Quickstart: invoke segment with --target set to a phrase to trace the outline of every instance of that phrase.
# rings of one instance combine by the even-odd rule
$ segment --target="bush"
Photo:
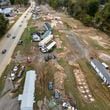
[[[87,15],[83,17],[82,21],[85,25],[90,26],[92,25],[92,22],[93,18],[89,15]]]
[[[5,34],[6,31],[8,26],[8,20],[6,20],[3,14],[0,14],[0,37]]]

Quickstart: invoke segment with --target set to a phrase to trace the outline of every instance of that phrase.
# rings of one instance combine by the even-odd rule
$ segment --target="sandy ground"
[[[88,28],[84,26],[80,22],[69,17],[63,14],[55,12],[56,11],[49,11],[52,9],[47,6],[41,6],[42,9],[45,14],[49,12],[57,16],[61,16],[64,23],[60,27],[58,23],[54,30],[60,31],[58,32],[64,33],[62,34],[66,36],[60,36],[63,40],[68,41],[68,45],[67,45],[64,47],[61,40],[60,41],[59,36],[56,35],[55,37],[56,37],[55,39],[57,43],[57,48],[64,48],[63,52],[58,53],[54,53],[57,55],[58,59],[63,58],[64,58],[68,61],[70,65],[73,65],[78,59],[85,58],[89,59],[91,50],[93,49],[90,45],[88,41],[88,37],[93,40],[96,40],[99,44],[105,48],[108,48],[110,43],[109,44],[109,40],[107,40],[108,36],[105,34],[90,27],[91,28]],[[66,75],[64,69],[61,65],[58,64],[57,60],[53,60],[49,63],[44,62],[44,58],[45,54],[40,53],[38,49],[34,50],[33,49],[32,55],[29,56],[32,58],[32,64],[38,73],[38,80],[37,85],[44,85],[42,84],[46,82],[41,80],[46,78],[45,63],[46,65],[48,64],[56,68],[56,70],[53,76],[54,76],[55,88],[59,90],[64,97],[65,95],[64,84],[64,80],[65,80],[67,76]],[[12,110],[13,107],[15,108],[13,110],[19,110],[19,104],[17,100],[17,98],[13,98],[11,97],[9,92],[7,92],[0,100],[0,110]],[[45,96],[44,99],[38,101],[37,106],[38,104],[39,110],[48,110],[48,106],[47,105],[48,100]],[[27,59],[26,61],[27,56],[21,55],[22,54],[18,51],[15,57],[15,62],[26,63]],[[110,56],[107,54],[103,53],[99,53],[99,57],[105,60],[110,60]],[[41,29],[43,23],[38,21],[33,25],[36,26],[38,25],[38,29]],[[5,86],[4,90],[5,92],[9,90],[12,88],[12,84],[8,83],[11,86]],[[54,110],[62,110],[61,105],[60,105],[53,109]],[[67,22],[70,27],[64,26],[67,24]],[[82,79],[84,79],[85,81],[85,79],[84,75]],[[40,87],[43,89],[44,89],[44,87]],[[4,106],[7,105],[9,105],[8,106]],[[37,55],[36,53],[37,50]],[[35,48],[37,48],[36,46]],[[7,85],[7,81],[6,84]],[[7,87],[7,90],[6,89]],[[9,106],[10,105],[10,108]]]

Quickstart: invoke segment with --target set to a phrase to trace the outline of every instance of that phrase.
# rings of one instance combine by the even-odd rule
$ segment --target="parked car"
[[[55,99],[59,99],[60,97],[60,93],[57,89],[54,91],[54,95]]]
[[[49,82],[48,84],[48,88],[49,90],[53,90],[53,82]]]
[[[2,52],[2,54],[5,54],[7,50],[5,49],[3,49]]]
[[[23,40],[19,40],[18,45],[22,45],[23,44]]]
[[[12,34],[7,34],[7,38],[9,38],[11,35]]]
[[[16,65],[15,65],[12,71],[16,73],[18,70],[20,66],[20,64]]]
[[[21,69],[18,74],[17,77],[20,78],[25,70],[25,66],[22,66]]]
[[[15,73],[12,72],[10,75],[11,75],[11,79],[12,81],[15,80]]]
[[[16,37],[17,36],[13,36],[12,39],[15,39]]]

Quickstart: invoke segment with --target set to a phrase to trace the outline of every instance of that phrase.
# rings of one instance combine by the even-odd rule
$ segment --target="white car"
[[[13,72],[17,72],[18,68],[19,67],[15,66],[14,65]]]
[[[15,73],[11,73],[11,80],[14,80],[15,78]]]

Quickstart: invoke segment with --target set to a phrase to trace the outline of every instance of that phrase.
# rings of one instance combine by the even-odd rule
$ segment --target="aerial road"
[[[22,15],[13,26],[7,33],[4,37],[0,42],[0,78],[2,74],[9,63],[11,61],[11,57],[16,46],[19,41],[21,36],[22,36],[22,34],[27,26],[28,22],[31,17],[32,13],[31,12],[35,5],[34,1],[33,3],[32,1],[30,6]],[[9,36],[9,37],[6,36],[10,35]]]

